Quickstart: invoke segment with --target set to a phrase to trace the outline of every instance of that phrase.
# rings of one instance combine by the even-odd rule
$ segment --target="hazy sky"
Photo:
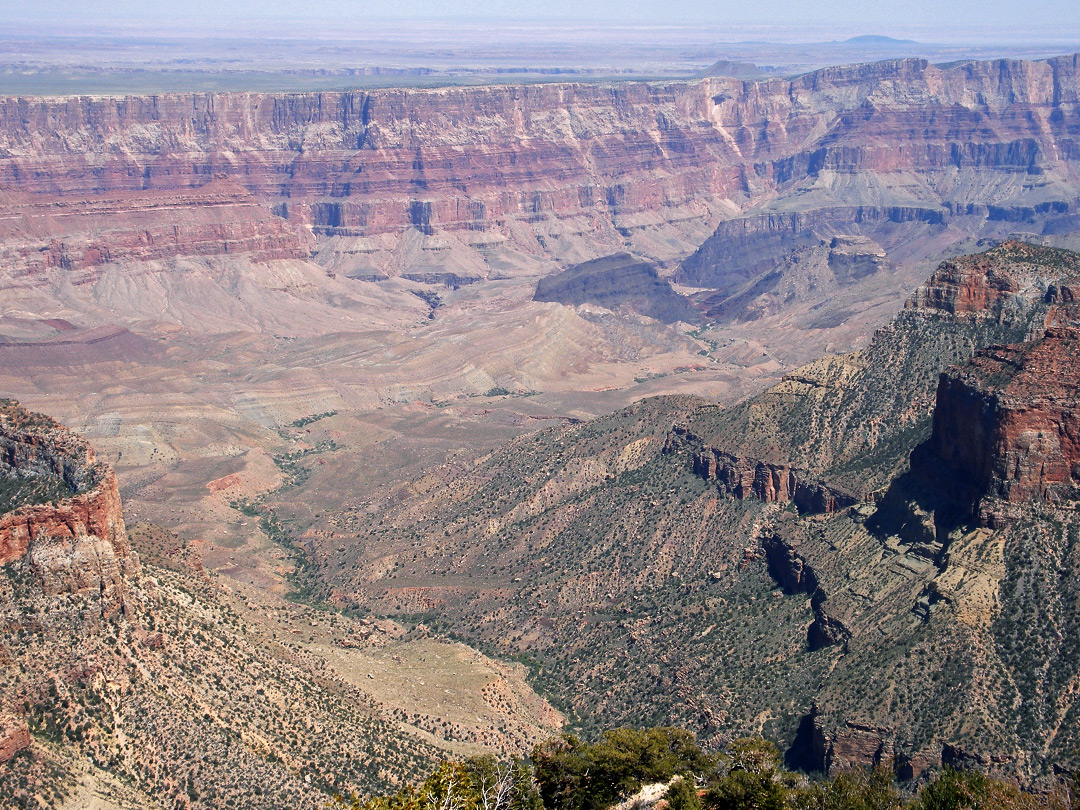
[[[261,26],[270,21],[291,18],[320,28],[337,22],[351,28],[373,19],[407,20],[412,19],[540,21],[575,22],[708,24],[783,27],[806,25],[879,33],[903,34],[919,30],[942,33],[976,27],[1021,36],[1049,30],[1067,36],[1080,30],[1080,0],[473,0],[471,0],[0,0],[0,25],[9,32],[16,25],[51,26],[64,31],[84,23],[115,23],[121,26],[166,22],[182,25],[201,25],[229,21]]]

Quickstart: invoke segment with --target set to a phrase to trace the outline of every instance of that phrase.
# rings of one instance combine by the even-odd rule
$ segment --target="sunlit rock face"
[[[88,443],[41,415],[29,413],[10,400],[4,400],[0,414],[0,468],[6,487],[19,487],[14,497],[9,499],[9,510],[0,517],[0,565],[6,566],[45,598],[78,595],[103,618],[109,618],[125,609],[126,580],[139,572],[137,556],[130,551],[123,519],[116,477],[110,466],[97,462]]]
[[[722,213],[723,218],[798,187],[805,195],[798,211],[769,213],[749,225],[750,230],[800,228],[811,219],[911,221],[974,215],[1005,220],[1074,209],[1080,118],[1077,114],[1077,56],[1040,62],[996,61],[939,68],[917,59],[824,69],[795,79],[752,82],[716,77],[692,82],[513,86],[285,94],[172,94],[127,98],[8,99],[0,103],[0,186],[29,195],[82,200],[108,195],[186,194],[224,177],[287,219],[321,233],[367,237],[409,229],[506,235],[537,220],[578,220],[578,225],[630,232],[638,228]],[[249,234],[199,224],[207,238],[271,254],[301,249],[295,239],[262,223]],[[707,260],[685,269],[686,281],[711,275]],[[910,176],[933,178],[914,191]],[[147,239],[168,240],[150,230]]]

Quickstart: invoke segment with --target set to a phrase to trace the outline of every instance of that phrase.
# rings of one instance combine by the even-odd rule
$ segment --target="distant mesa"
[[[838,44],[862,46],[886,46],[909,45],[919,45],[920,43],[914,40],[906,39],[899,39],[881,35],[860,35],[843,40]]]
[[[540,279],[534,297],[534,301],[559,303],[571,306],[591,304],[611,309],[625,307],[664,323],[673,323],[678,321],[695,322],[701,318],[687,299],[675,292],[668,281],[661,278],[653,265],[624,252],[575,265],[560,273]]]
[[[742,62],[727,60],[719,60],[701,73],[701,78],[712,77],[727,77],[748,80],[763,78],[768,74],[753,63]]]

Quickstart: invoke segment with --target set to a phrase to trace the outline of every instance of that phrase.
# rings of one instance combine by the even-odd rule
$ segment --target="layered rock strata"
[[[855,495],[810,479],[809,473],[783,464],[774,464],[750,458],[741,458],[718,448],[707,448],[693,457],[693,471],[706,480],[716,481],[721,490],[740,499],[753,497],[768,503],[794,503],[802,513],[828,513],[851,506],[859,500]]]
[[[996,500],[1010,505],[1035,501],[1056,502],[1075,498],[1080,488],[1080,374],[1075,361],[1080,349],[1080,330],[1070,327],[1049,328],[1040,340],[1013,346],[992,346],[979,352],[969,363],[952,368],[941,376],[931,438],[912,455],[912,470],[926,482],[946,488],[971,504],[986,499],[976,513],[983,524],[994,525],[1003,518],[993,507]]]
[[[1080,152],[1078,56],[1036,62],[995,61],[940,68],[918,59],[829,68],[790,80],[747,81],[722,77],[674,83],[568,84],[271,95],[259,93],[181,94],[121,98],[7,99],[0,102],[0,186],[40,195],[77,198],[104,194],[194,189],[224,174],[282,216],[325,233],[368,237],[407,229],[510,233],[516,224],[570,218],[625,233],[658,222],[732,214],[787,189],[830,176],[873,177],[909,173],[950,177],[937,193],[878,194],[875,180],[845,219],[940,220],[957,215],[1023,219],[1042,211],[1066,215],[1075,198],[1049,184],[1023,184],[1024,176],[1072,178]],[[1000,179],[993,194],[974,191],[968,179],[988,171]],[[797,213],[778,211],[779,226]]]
[[[181,256],[243,256],[255,261],[310,258],[315,243],[310,231],[274,216],[240,186],[222,179],[195,189],[106,191],[58,197],[23,193],[0,198],[0,256],[12,277],[40,277],[52,270],[75,273],[115,262],[158,261]],[[93,280],[93,274],[78,274],[76,284]]]
[[[115,474],[109,466],[96,461],[90,445],[45,417],[28,413],[7,399],[0,408],[0,472],[6,480],[50,477],[62,483],[68,494],[54,502],[26,503],[0,516],[0,564],[29,581],[48,598],[77,593],[93,597],[103,618],[108,618],[125,609],[126,578],[138,573],[138,559],[129,549]]]

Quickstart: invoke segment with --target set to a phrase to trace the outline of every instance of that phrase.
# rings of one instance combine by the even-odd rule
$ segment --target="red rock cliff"
[[[940,378],[931,439],[912,455],[912,471],[929,481],[946,486],[962,498],[981,502],[978,512],[981,521],[992,526],[1002,519],[993,502],[1015,503],[1075,499],[1080,492],[1080,369],[1075,361],[1080,351],[1080,330],[1068,326],[1048,329],[1041,339],[1021,345],[990,347],[979,352],[969,363],[948,370]]]
[[[804,513],[829,513],[853,505],[859,500],[855,495],[810,479],[809,473],[798,470],[788,465],[767,463],[756,459],[740,458],[717,448],[705,448],[702,452],[695,454],[693,460],[693,471],[706,480],[715,480],[723,490],[740,499],[754,497],[766,502],[793,502]]]
[[[684,427],[676,425],[668,434],[664,452],[671,453],[682,447],[693,448],[692,467],[694,473],[707,481],[715,481],[720,490],[739,499],[756,498],[765,502],[794,503],[802,513],[827,513],[846,508],[858,502],[859,498],[854,494],[812,479],[809,473],[786,464],[772,463],[753,458],[738,456],[716,447],[704,445],[701,439]]]
[[[65,594],[87,594],[99,600],[102,615],[106,618],[125,608],[125,577],[138,573],[138,558],[130,551],[122,515],[116,477],[111,468],[95,461],[91,448],[84,441],[42,416],[27,413],[10,401],[3,401],[0,410],[0,471],[8,480],[50,476],[70,491],[70,495],[54,502],[24,504],[0,516],[0,566],[17,566],[49,597]]]
[[[38,194],[76,197],[197,188],[219,175],[235,181],[276,212],[324,232],[371,235],[409,228],[509,231],[513,223],[556,217],[583,217],[586,223],[629,230],[658,218],[699,217],[710,206],[725,206],[728,213],[823,173],[965,172],[1044,173],[1080,160],[1079,59],[1073,56],[1041,62],[995,61],[940,68],[918,59],[826,69],[794,79],[747,82],[725,78],[673,83],[574,84],[272,95],[256,93],[172,94],[138,98],[0,99],[0,187]],[[924,203],[943,212],[999,200],[931,198]]]
[[[1036,298],[1046,297],[1048,301],[1057,302],[1072,295],[1071,288],[1049,283],[1070,272],[1080,272],[1080,267],[1075,253],[1009,240],[992,251],[942,262],[925,284],[921,285],[905,304],[906,308],[944,312],[955,315],[976,316],[1001,314],[1015,295],[1036,293]]]

